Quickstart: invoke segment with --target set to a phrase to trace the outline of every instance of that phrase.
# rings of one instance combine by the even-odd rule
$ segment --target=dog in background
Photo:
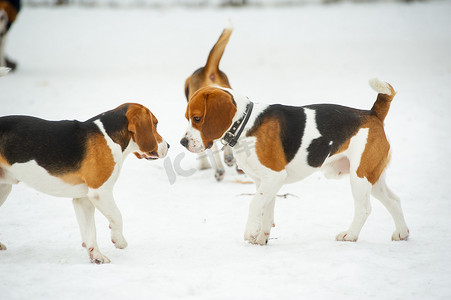
[[[396,92],[390,84],[375,79],[370,81],[371,87],[379,94],[371,110],[362,110],[331,104],[317,104],[298,107],[277,104],[271,105],[256,103],[230,89],[215,87],[206,87],[199,90],[190,98],[185,115],[189,122],[188,128],[181,142],[190,152],[199,153],[211,147],[216,139],[230,145],[236,144],[234,154],[238,164],[255,182],[257,191],[251,202],[244,238],[250,243],[264,245],[268,242],[270,231],[274,223],[274,206],[276,194],[283,185],[301,180],[317,170],[322,170],[328,178],[337,178],[349,173],[354,205],[354,217],[349,229],[335,236],[338,241],[356,241],[363,225],[371,211],[370,194],[380,200],[392,216],[396,227],[392,237],[394,241],[407,240],[409,233],[399,199],[388,187],[385,180],[386,168],[389,162],[391,149],[384,130],[384,121]],[[239,151],[247,145],[254,145],[245,151]]]
[[[186,99],[189,102],[193,94],[202,87],[211,86],[218,86],[226,88],[231,88],[228,78],[225,73],[219,69],[219,64],[225,49],[233,30],[232,24],[229,22],[224,29],[218,40],[211,50],[206,63],[205,66],[198,69],[186,79],[184,88]],[[215,165],[211,166],[215,169],[215,177],[217,181],[221,181],[224,177],[225,170],[220,158],[218,146],[215,143],[211,149],[213,157],[212,162]],[[229,146],[224,147],[224,161],[229,166],[233,166],[235,163],[232,150]],[[209,161],[204,153],[199,156],[200,162],[199,169],[206,169],[210,167]]]
[[[133,103],[127,103],[83,122],[73,121],[49,121],[27,116],[10,116],[0,117],[0,207],[12,191],[12,185],[21,181],[41,192],[55,196],[73,198],[73,203],[82,236],[82,246],[87,249],[91,262],[99,264],[111,261],[101,253],[97,244],[94,214],[96,208],[109,220],[112,241],[117,248],[122,249],[128,246],[122,232],[123,225],[121,214],[113,199],[113,188],[125,159],[129,153],[134,153],[136,157],[151,160],[166,157],[169,146],[157,132],[158,119],[144,106]],[[0,243],[0,250],[6,250],[5,246]]]
[[[15,21],[19,12],[21,7],[20,0],[0,0],[0,67],[7,67],[13,70],[16,68],[16,63],[9,60],[5,57],[5,47],[7,34],[11,26]]]

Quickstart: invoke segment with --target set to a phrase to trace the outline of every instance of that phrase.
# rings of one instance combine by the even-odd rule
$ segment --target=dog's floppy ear
[[[214,140],[218,139],[221,137],[231,124],[234,116],[237,110],[236,106],[234,103],[232,96],[228,93],[220,89],[215,89],[214,91],[204,94],[205,104],[205,108],[204,121],[202,125],[202,129],[203,135],[209,139]]]
[[[151,114],[143,107],[139,106],[135,104],[131,104],[129,107],[126,115],[129,123],[128,126],[128,131],[132,133],[132,137],[142,152],[150,152],[154,150],[157,146],[157,142],[155,136],[155,130]]]

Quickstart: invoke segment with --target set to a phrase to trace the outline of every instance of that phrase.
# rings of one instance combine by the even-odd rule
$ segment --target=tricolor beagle
[[[82,244],[88,251],[91,261],[97,263],[106,263],[111,261],[99,251],[96,239],[96,230],[94,220],[94,211],[96,207],[110,222],[112,241],[120,250],[128,245],[122,234],[122,218],[113,198],[113,187],[118,177],[124,160],[128,154],[133,153],[139,158],[156,159],[166,156],[169,146],[157,132],[157,119],[148,108],[139,104],[128,103],[106,112],[84,122],[72,121],[50,121],[28,116],[10,116],[0,117],[0,207],[11,191],[13,185],[21,181],[41,192],[55,196],[72,198],[82,237]],[[0,243],[0,250],[6,250],[5,246]]]
[[[189,151],[197,153],[209,148],[215,140],[222,139],[224,143],[235,144],[234,153],[239,167],[256,182],[257,192],[250,205],[250,210],[244,237],[250,243],[263,245],[267,243],[273,221],[275,196],[283,184],[298,181],[318,170],[323,170],[327,178],[336,178],[349,173],[355,208],[354,218],[348,230],[337,235],[336,239],[340,241],[356,241],[363,226],[371,210],[370,193],[382,202],[393,217],[396,228],[391,240],[406,240],[409,234],[404,218],[399,199],[385,184],[385,171],[390,159],[390,146],[384,131],[384,121],[395,93],[391,85],[374,79],[370,81],[371,87],[379,94],[371,110],[360,110],[332,104],[318,104],[299,107],[286,106],[278,104],[270,105],[255,103],[231,90],[217,87],[202,88],[193,95],[187,107],[186,114],[189,124],[186,134],[181,142]]]
[[[8,60],[5,56],[5,51],[6,37],[9,30],[11,26],[15,21],[20,10],[21,6],[20,0],[0,0],[0,67],[7,67],[13,70],[16,68],[16,64]]]
[[[231,88],[226,74],[219,69],[219,64],[226,46],[232,33],[233,29],[233,28],[230,22],[224,29],[218,40],[211,50],[210,52],[205,66],[198,69],[185,80],[185,95],[188,102],[194,93],[199,89],[203,87],[216,85],[226,88]],[[221,181],[224,177],[225,170],[219,155],[219,148],[214,144],[212,148],[213,156],[213,162],[216,166],[212,166],[215,170],[215,177],[217,181]],[[235,163],[232,150],[230,147],[224,147],[224,161],[229,166],[233,166]],[[200,169],[205,169],[209,168],[209,163],[206,155],[203,154],[199,156],[200,162]]]

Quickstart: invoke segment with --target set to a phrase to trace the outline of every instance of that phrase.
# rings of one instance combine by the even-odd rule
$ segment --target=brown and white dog
[[[223,31],[218,40],[211,50],[210,52],[205,66],[198,69],[185,80],[185,92],[186,100],[189,101],[194,93],[202,87],[213,86],[218,86],[226,88],[231,88],[229,81],[225,73],[219,70],[219,64],[226,46],[232,33],[233,28],[230,22],[229,22]],[[218,146],[213,145],[212,150],[213,160],[212,158],[213,167],[215,170],[215,177],[217,181],[221,181],[224,177],[225,170],[220,158]],[[233,166],[235,161],[231,147],[224,147],[224,161],[229,166]],[[209,163],[205,154],[199,155],[200,163],[200,169],[205,169],[209,168]]]
[[[88,251],[91,261],[95,263],[109,263],[109,259],[101,253],[97,244],[94,212],[96,207],[107,218],[110,224],[112,241],[118,249],[126,248],[127,244],[122,232],[123,227],[121,214],[116,205],[113,196],[113,187],[119,175],[124,160],[128,154],[133,153],[139,158],[156,159],[166,156],[169,146],[157,132],[157,119],[144,105],[128,103],[83,122],[75,121],[50,121],[28,116],[10,116],[0,117],[0,207],[12,190],[12,185],[21,181],[41,192],[55,196],[72,198],[82,237],[82,244]],[[0,243],[0,250],[6,250],[5,246]]]
[[[356,241],[363,226],[371,210],[370,194],[382,202],[393,217],[396,228],[392,236],[392,240],[406,240],[409,234],[404,218],[399,199],[387,186],[385,180],[385,171],[390,159],[390,146],[385,134],[383,122],[387,114],[395,92],[391,85],[374,79],[370,81],[371,87],[379,94],[371,110],[362,110],[331,104],[318,104],[299,107],[254,103],[232,90],[216,87],[202,88],[193,95],[187,107],[186,116],[189,122],[188,129],[180,143],[192,152],[200,152],[211,147],[215,140],[221,140],[225,143],[236,144],[233,151],[238,164],[256,183],[257,191],[250,205],[250,210],[244,237],[250,243],[263,245],[267,243],[273,222],[275,196],[283,184],[298,181],[318,170],[322,170],[328,178],[336,178],[349,173],[355,209],[354,218],[348,230],[338,234],[336,239],[340,241]]]
[[[0,0],[0,67],[7,67],[13,70],[16,68],[16,64],[8,60],[5,56],[5,51],[6,37],[9,30],[11,26],[15,21],[20,10],[21,5],[20,0]]]

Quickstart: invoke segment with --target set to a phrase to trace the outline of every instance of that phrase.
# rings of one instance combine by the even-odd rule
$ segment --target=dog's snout
[[[180,142],[182,146],[187,147],[189,142],[187,138],[185,137],[183,138],[182,138]]]

